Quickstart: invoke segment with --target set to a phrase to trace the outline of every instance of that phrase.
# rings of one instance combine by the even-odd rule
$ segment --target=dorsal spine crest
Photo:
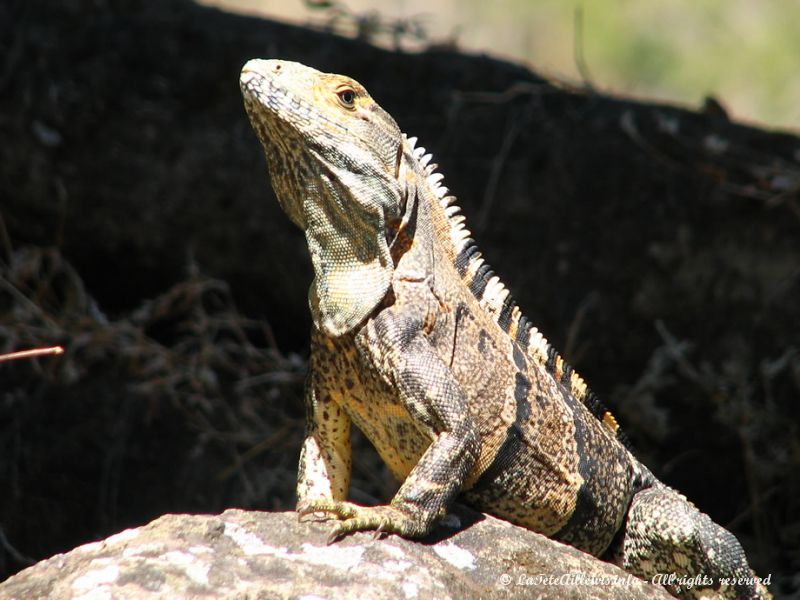
[[[459,275],[481,306],[523,350],[529,359],[540,365],[607,427],[611,434],[627,445],[627,440],[612,413],[608,411],[579,375],[563,359],[549,343],[539,330],[524,317],[508,290],[484,259],[465,224],[466,220],[453,195],[448,195],[448,188],[441,184],[445,176],[435,171],[437,164],[431,163],[432,155],[421,146],[416,147],[417,137],[407,137],[406,141],[413,157],[417,160],[425,176],[430,190],[439,203],[449,224],[451,241],[456,258],[454,265]]]

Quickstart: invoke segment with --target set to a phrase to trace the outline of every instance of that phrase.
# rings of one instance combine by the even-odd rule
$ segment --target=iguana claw
[[[391,533],[406,537],[419,537],[422,533],[419,522],[411,515],[394,505],[386,505],[370,507],[364,507],[348,502],[324,499],[320,499],[298,505],[297,512],[300,517],[314,513],[326,513],[341,520],[333,528],[326,543],[331,544],[341,537],[359,531],[374,531],[376,538],[385,533]]]

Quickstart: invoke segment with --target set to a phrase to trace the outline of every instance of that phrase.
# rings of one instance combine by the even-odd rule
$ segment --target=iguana
[[[688,598],[703,593],[729,598],[767,598],[766,588],[754,578],[738,539],[657,479],[626,447],[615,419],[525,317],[481,255],[431,158],[355,80],[283,60],[250,60],[239,77],[246,111],[265,152],[271,181],[282,209],[305,234],[315,275],[308,294],[312,318],[311,351],[306,387],[307,432],[300,454],[297,513],[338,519],[330,539],[363,529],[415,538],[427,535],[458,496],[473,507],[609,560],[645,580],[656,577],[673,594]],[[350,425],[354,424],[366,435],[402,486],[388,505],[364,507],[346,501],[351,471]]]

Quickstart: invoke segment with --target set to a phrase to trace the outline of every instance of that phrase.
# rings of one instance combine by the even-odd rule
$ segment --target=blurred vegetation
[[[427,31],[428,42],[454,44],[460,48],[523,61],[533,69],[559,79],[582,81],[575,50],[577,32],[592,85],[606,92],[630,95],[698,107],[711,95],[736,119],[779,128],[800,129],[800,40],[797,29],[800,18],[800,2],[789,0],[758,2],[750,0],[672,0],[668,2],[639,2],[631,0],[594,0],[590,2],[555,0],[498,0],[492,3],[479,0],[344,0],[340,1],[300,0],[200,0],[205,3],[297,22],[323,23],[346,35],[361,36],[372,31],[371,41],[412,50],[422,48],[417,35],[409,35],[404,44],[397,44],[397,30]],[[576,15],[583,23],[576,27]]]
[[[800,37],[796,29],[800,20],[800,3],[786,1],[762,2],[715,0],[644,3],[628,1],[597,0],[584,6],[584,54],[598,85],[618,91],[697,104],[707,95],[713,95],[732,111],[737,118],[793,127],[800,127]],[[568,26],[562,14],[561,27]]]

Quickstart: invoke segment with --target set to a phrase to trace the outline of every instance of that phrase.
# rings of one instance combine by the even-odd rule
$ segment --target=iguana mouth
[[[243,66],[240,77],[240,88],[242,92],[248,114],[260,119],[265,116],[256,106],[267,110],[276,121],[282,121],[290,113],[295,119],[290,128],[295,131],[298,124],[304,120],[309,123],[322,123],[346,132],[347,128],[334,120],[330,119],[310,102],[289,88],[278,83],[278,79],[286,75],[279,61],[270,66],[271,61],[259,59],[251,59]]]

